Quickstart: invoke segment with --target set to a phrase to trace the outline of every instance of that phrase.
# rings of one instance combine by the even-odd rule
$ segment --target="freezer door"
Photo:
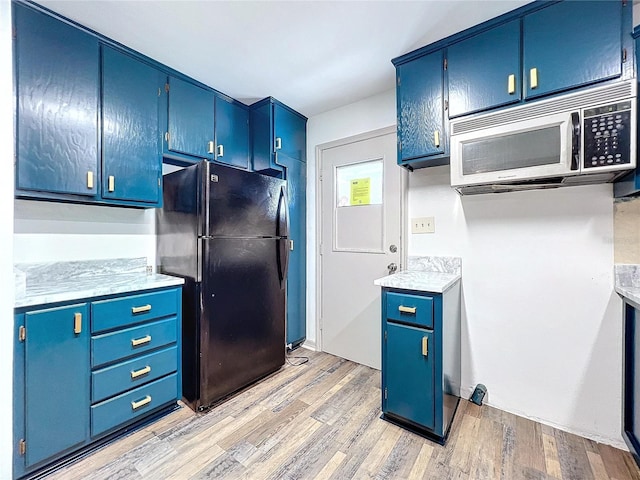
[[[283,236],[287,233],[282,227],[282,215],[286,215],[281,206],[285,183],[283,180],[256,173],[241,170],[208,162],[203,162],[206,167],[204,176],[206,211],[204,236],[217,237],[268,237]]]
[[[284,363],[285,341],[285,291],[282,287],[278,248],[286,240],[251,238],[212,238],[203,240],[204,266],[201,298],[201,380],[200,405],[207,406],[250,384],[254,381],[280,368]]]

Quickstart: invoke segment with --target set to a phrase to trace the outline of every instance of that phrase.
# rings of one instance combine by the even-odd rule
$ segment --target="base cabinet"
[[[382,300],[382,418],[444,444],[459,400],[460,382],[460,290],[459,282],[443,293],[419,292],[383,287]]]
[[[623,370],[622,435],[637,464],[640,466],[640,366],[638,362],[640,355],[640,313],[640,307],[625,300],[623,312]]]
[[[167,288],[156,291],[89,299],[66,305],[22,309],[15,314],[14,375],[14,436],[13,477],[18,478],[45,470],[58,460],[74,454],[148,416],[170,407],[181,397],[181,288]]]

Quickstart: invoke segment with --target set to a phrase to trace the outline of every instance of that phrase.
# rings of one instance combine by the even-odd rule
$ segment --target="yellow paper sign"
[[[355,179],[351,181],[351,192],[350,205],[366,205],[370,204],[370,178],[363,178],[359,179]]]

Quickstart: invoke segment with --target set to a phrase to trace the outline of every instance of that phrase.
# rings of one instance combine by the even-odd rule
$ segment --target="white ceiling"
[[[39,0],[38,3],[248,104],[271,95],[309,117],[390,89],[394,87],[394,70],[391,59],[525,4],[529,0],[319,1],[263,1],[122,0]]]

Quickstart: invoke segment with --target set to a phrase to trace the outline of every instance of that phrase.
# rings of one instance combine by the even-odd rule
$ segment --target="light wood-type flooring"
[[[293,354],[309,356],[309,362],[301,366],[287,365],[277,373],[206,413],[197,414],[184,407],[141,429],[50,475],[46,479],[128,479],[320,479],[489,479],[640,480],[640,473],[629,453],[486,406],[479,407],[461,399],[447,444],[443,447],[380,419],[380,372],[327,354],[298,349]]]

